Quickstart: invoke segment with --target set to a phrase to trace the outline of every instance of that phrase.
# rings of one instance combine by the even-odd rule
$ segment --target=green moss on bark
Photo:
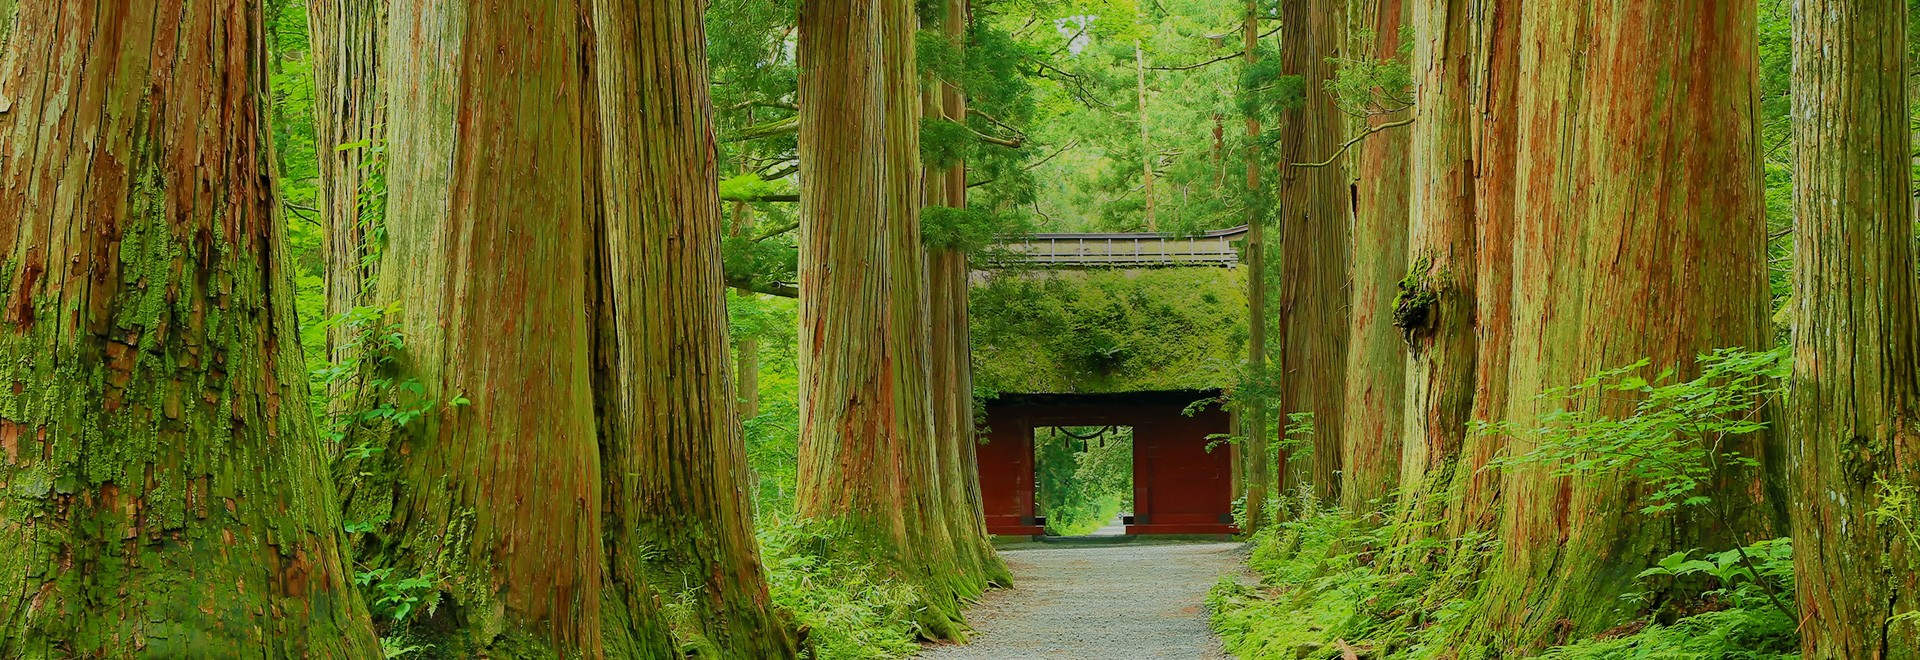
[[[347,575],[332,487],[304,404],[307,394],[270,168],[248,145],[263,144],[263,43],[218,44],[210,35],[247,32],[226,21],[258,25],[257,5],[230,2],[183,12],[188,23],[164,28],[149,16],[83,15],[41,5],[22,15],[7,1],[3,24],[77,22],[70,32],[121,36],[112,44],[54,37],[56,31],[31,29],[8,36],[10,57],[0,79],[24,82],[0,128],[0,153],[13,154],[0,173],[0,239],[6,246],[4,332],[0,332],[0,537],[0,572],[14,597],[0,600],[0,656],[369,657],[378,653],[365,610]],[[15,140],[39,140],[53,124],[80,127],[32,150]],[[140,58],[155,48],[175,53],[171,61]],[[27,181],[71,181],[74,185],[26,187]]]

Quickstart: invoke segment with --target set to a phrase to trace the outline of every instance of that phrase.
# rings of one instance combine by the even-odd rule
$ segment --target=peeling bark
[[[177,0],[139,7],[124,3],[0,2],[0,25],[17,24],[0,55],[0,273],[7,297],[0,340],[5,387],[0,387],[0,568],[10,596],[0,599],[0,657],[373,657],[379,649],[343,551],[335,496],[311,419],[266,114],[268,74],[261,6],[244,0]]]
[[[931,638],[958,638],[964,635],[952,576],[953,546],[940,511],[935,456],[925,255],[919,237],[920,175],[918,132],[920,96],[913,58],[914,8],[905,0],[822,0],[803,4],[800,22],[801,111],[800,136],[802,178],[810,182],[800,229],[800,361],[801,401],[799,514],[836,526],[854,546],[835,550],[867,554],[923,589],[922,625]]]
[[[1416,521],[1438,520],[1468,428],[1473,402],[1478,347],[1475,330],[1476,292],[1474,144],[1474,107],[1470,91],[1474,74],[1475,46],[1471,0],[1421,0],[1412,12],[1417,35],[1413,68],[1420,81],[1413,145],[1413,216],[1409,270],[1399,286],[1396,314],[1409,355],[1403,476],[1405,515]]]
[[[365,207],[378,202],[365,187],[373,167],[374,150],[384,139],[386,96],[381,74],[386,41],[387,0],[313,0],[307,4],[313,62],[315,147],[318,157],[318,203],[324,227],[327,315],[334,318],[368,302],[365,297],[373,276],[367,241],[371,223],[379,216]],[[350,330],[343,323],[327,329],[328,355],[337,364],[355,359],[345,348]],[[358,383],[342,381],[336,385],[335,401]]]
[[[1475,308],[1475,366],[1472,420],[1491,423],[1504,419],[1508,399],[1506,394],[1512,332],[1513,269],[1518,111],[1519,51],[1519,0],[1476,0],[1470,5],[1475,41],[1473,95],[1474,117]],[[1506,446],[1501,435],[1468,433],[1462,438],[1460,463],[1456,464],[1445,517],[1449,539],[1494,531],[1498,509],[1499,472],[1484,469]]]

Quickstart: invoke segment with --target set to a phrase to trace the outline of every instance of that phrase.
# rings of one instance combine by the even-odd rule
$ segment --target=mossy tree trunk
[[[1248,213],[1248,230],[1243,258],[1247,273],[1249,325],[1248,351],[1249,377],[1258,389],[1266,389],[1268,380],[1268,357],[1267,254],[1266,231],[1271,199],[1260,175],[1264,164],[1259,149],[1262,130],[1257,105],[1246,101],[1243,105],[1246,140],[1244,160],[1246,183],[1243,193]],[[1243,437],[1242,458],[1246,533],[1252,533],[1269,522],[1268,500],[1277,494],[1276,476],[1270,462],[1272,438],[1268,430],[1268,415],[1272,404],[1267,392],[1261,391],[1248,396],[1243,393],[1238,396]],[[1259,61],[1258,5],[1254,0],[1248,0],[1242,26],[1244,83],[1252,86]],[[1242,94],[1253,95],[1253,89],[1242,89]]]
[[[161,7],[67,2],[1,3],[0,100],[0,238],[7,297],[0,348],[7,356],[0,405],[0,559],[10,596],[0,602],[0,657],[375,657],[379,649],[341,544],[337,502],[310,414],[266,113],[268,74],[261,4],[242,0],[186,0]]]
[[[1281,337],[1274,378],[1280,385],[1280,428],[1286,428],[1290,414],[1312,414],[1313,435],[1300,441],[1311,443],[1310,460],[1282,452],[1281,487],[1288,491],[1307,485],[1322,502],[1336,502],[1340,496],[1348,342],[1348,277],[1351,237],[1350,192],[1345,173],[1345,157],[1339,150],[1345,134],[1345,116],[1326,87],[1337,71],[1331,59],[1339,56],[1344,22],[1343,0],[1303,0],[1282,5],[1282,74],[1302,77],[1303,100],[1282,112],[1280,178],[1278,183],[1280,300],[1277,312]]]
[[[595,410],[591,265],[600,178],[588,8],[577,2],[410,0],[391,5],[387,79],[394,93],[389,115],[387,243],[374,296],[397,303],[405,344],[386,377],[418,386],[395,388],[401,404],[433,402],[426,415],[401,428],[356,428],[369,457],[342,463],[350,520],[375,529],[358,539],[359,559],[401,577],[431,576],[443,598],[419,629],[434,631],[437,650],[450,654],[644,657],[671,653],[648,594],[630,594],[608,584],[627,575],[607,567],[599,425]]]
[[[930,637],[955,638],[962,636],[952,568],[955,550],[941,516],[935,454],[925,256],[919,237],[920,171],[918,147],[919,83],[913,60],[914,8],[905,0],[820,0],[803,4],[800,20],[801,176],[810,183],[803,201],[800,252],[801,305],[800,362],[801,400],[799,514],[835,526],[846,538],[834,551],[864,553],[923,589],[922,625]]]
[[[324,231],[327,315],[333,318],[367,303],[366,295],[375,263],[370,259],[368,242],[379,219],[381,195],[368,185],[378,166],[376,152],[384,140],[386,96],[382,81],[388,0],[312,0],[307,6],[312,54],[315,143],[318,158],[318,202]],[[345,347],[349,342],[351,329],[340,323],[328,329],[328,353],[336,363],[353,360]],[[358,384],[343,380],[337,386],[336,398]]]
[[[932,309],[932,370],[942,505],[951,534],[957,546],[965,596],[978,595],[987,585],[1012,586],[1011,573],[994,549],[986,531],[979,484],[970,339],[970,265],[967,253],[952,246],[943,246],[931,251],[928,263],[930,298]],[[968,205],[965,161],[942,168],[927,167],[925,193],[928,206],[942,206],[964,211]],[[964,124],[968,110],[963,90],[951,81],[928,87],[929,112],[938,111],[945,120]],[[942,35],[964,49],[971,19],[968,0],[947,0],[940,25]]]
[[[1790,408],[1793,437],[1788,462],[1795,469],[1791,512],[1805,656],[1812,658],[1899,658],[1920,656],[1920,630],[1912,622],[1889,623],[1890,616],[1920,607],[1920,548],[1902,523],[1872,516],[1873,509],[1886,505],[1882,483],[1911,491],[1920,480],[1920,306],[1914,272],[1907,52],[1908,9],[1903,3],[1850,0],[1798,0],[1794,3],[1795,231],[1794,370]]]
[[[1474,23],[1469,0],[1419,0],[1412,13],[1416,36],[1412,69],[1419,82],[1412,154],[1413,210],[1410,257],[1393,312],[1408,349],[1403,510],[1409,521],[1437,520],[1452,482],[1473,406],[1478,346],[1475,329],[1476,297],[1476,194],[1473,168],[1475,107],[1471,95],[1475,61]],[[1403,531],[1425,530],[1422,525],[1407,525]]]
[[[1345,417],[1341,453],[1345,483],[1340,494],[1343,507],[1357,512],[1371,509],[1395,493],[1400,477],[1407,370],[1406,346],[1394,324],[1394,304],[1400,279],[1405,275],[1410,205],[1410,131],[1406,126],[1381,127],[1406,121],[1411,110],[1369,116],[1367,129],[1380,131],[1364,137],[1357,153],[1353,231],[1350,336],[1344,408],[1356,413]],[[1369,0],[1359,9],[1371,35],[1365,55],[1376,60],[1399,60],[1402,45],[1401,32],[1406,20],[1403,0]]]
[[[1513,336],[1507,419],[1520,429],[1531,429],[1562,402],[1539,398],[1547,390],[1580,382],[1596,372],[1650,358],[1654,374],[1672,367],[1680,378],[1692,377],[1695,355],[1722,347],[1765,348],[1768,342],[1765,234],[1756,137],[1756,6],[1747,2],[1645,3],[1550,0],[1526,3],[1522,10],[1518,151],[1514,265]],[[1698,547],[1722,548],[1772,532],[1762,522],[1727,530],[1702,514],[1643,515],[1648,489],[1621,476],[1554,477],[1547,465],[1508,469],[1502,494],[1507,501],[1502,553],[1495,561],[1484,594],[1488,628],[1502,647],[1525,651],[1618,624],[1620,595],[1636,587],[1636,573],[1671,552]],[[1715,484],[1700,495],[1746,502],[1760,495],[1756,474]],[[1565,404],[1620,415],[1632,404],[1581,400]],[[1764,460],[1758,440],[1726,447]],[[1531,433],[1511,439],[1516,455],[1532,450]]]
[[[728,366],[729,352],[720,243],[723,233],[702,0],[594,0],[593,53],[600,147],[595,310],[595,392],[600,419],[601,494],[610,588],[604,597],[628,611],[641,611],[653,585],[680,588],[699,630],[680,632],[683,648],[700,657],[773,659],[794,657],[798,651],[789,624],[773,610],[752,524],[748,469]]]

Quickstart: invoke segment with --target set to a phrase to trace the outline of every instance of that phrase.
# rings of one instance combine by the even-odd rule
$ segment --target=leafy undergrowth
[[[815,660],[857,660],[906,657],[919,651],[915,608],[920,600],[916,587],[893,580],[871,564],[858,561],[855,553],[831,551],[848,543],[821,525],[797,521],[764,524],[759,533],[764,560],[769,570],[771,594],[776,604],[790,614]]]
[[[1211,622],[1231,653],[1248,660],[1455,659],[1520,657],[1474,641],[1477,583],[1473,577],[1496,546],[1478,538],[1394,545],[1396,527],[1379,516],[1354,516],[1338,510],[1318,508],[1308,501],[1301,516],[1256,535],[1249,564],[1260,579],[1254,586],[1226,577],[1210,592]],[[1764,589],[1769,586],[1789,599],[1792,592],[1790,542],[1778,538],[1747,547],[1759,573],[1744,568],[1736,552],[1676,554],[1641,574],[1648,591],[1624,599],[1621,610],[1639,613],[1629,624],[1531,657],[1561,660],[1782,660],[1799,657],[1795,622],[1770,603]],[[1408,556],[1422,557],[1421,561],[1393,561]]]

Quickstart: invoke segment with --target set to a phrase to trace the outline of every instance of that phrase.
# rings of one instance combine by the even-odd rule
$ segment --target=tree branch
[[[780,235],[796,230],[800,225],[800,221],[794,221],[784,226],[769,231],[757,237],[753,238],[753,242],[761,242]]]
[[[1347,141],[1324,161],[1317,163],[1292,163],[1294,167],[1316,168],[1329,166],[1359,141],[1373,134],[1393,128],[1410,125],[1416,121],[1412,118],[1373,126],[1367,130]]]
[[[737,194],[729,194],[723,193],[719,196],[723,201],[755,203],[760,202],[797,202],[801,200],[798,193]]]
[[[1149,66],[1144,68],[1149,70],[1162,71],[1184,71],[1202,68],[1217,63],[1231,60],[1243,56],[1245,51],[1239,51],[1204,61],[1188,65],[1166,66]]]
[[[763,124],[748,127],[735,134],[728,136],[722,140],[723,144],[783,135],[797,132],[800,124],[800,119],[797,114],[787,118]]]
[[[730,287],[767,295],[796,299],[800,296],[796,285],[782,282],[770,282],[762,283],[754,281],[750,278],[728,277],[726,283]]]

